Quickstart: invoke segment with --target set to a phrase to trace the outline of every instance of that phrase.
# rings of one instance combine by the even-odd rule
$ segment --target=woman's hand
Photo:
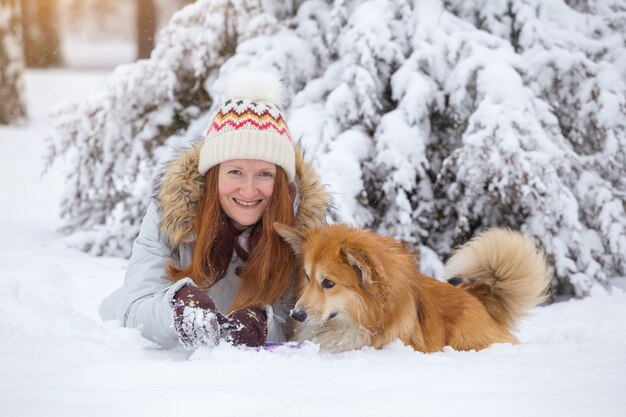
[[[221,328],[229,332],[227,339],[235,345],[244,345],[250,347],[260,347],[266,343],[268,330],[267,321],[267,315],[263,309],[256,307],[250,307],[234,311],[224,318],[226,319]]]
[[[180,343],[189,351],[201,346],[214,346],[219,343],[220,335],[220,322],[225,320],[223,316],[218,311],[214,303],[206,292],[194,286],[188,285],[175,292],[174,301],[174,326],[179,338]]]
[[[231,342],[236,346],[243,345],[250,347],[258,347],[264,345],[267,339],[267,315],[261,308],[251,307],[237,310],[226,316],[222,315],[206,292],[194,286],[188,285],[178,290],[174,298],[174,326],[181,343],[186,349],[191,350],[201,346],[214,346],[218,344],[222,332],[227,333],[227,340]]]

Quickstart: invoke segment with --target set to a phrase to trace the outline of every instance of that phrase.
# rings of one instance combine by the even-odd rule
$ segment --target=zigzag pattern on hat
[[[287,128],[279,128],[276,124],[271,122],[259,123],[257,121],[247,118],[239,122],[235,122],[229,119],[224,121],[223,123],[219,123],[213,122],[209,131],[209,132],[213,131],[220,132],[224,127],[229,126],[235,129],[240,129],[247,125],[250,125],[256,129],[261,130],[274,129],[278,133],[287,137],[289,141],[291,141],[291,137],[289,132]]]
[[[255,118],[259,122],[263,122],[268,119],[272,119],[277,126],[286,126],[286,124],[280,113],[276,117],[267,109],[260,113],[247,111],[238,112],[234,109],[224,113],[220,110],[215,117],[215,121],[221,122],[226,119],[232,119],[239,120],[247,118]]]
[[[286,124],[280,112],[276,118],[267,108],[260,114],[250,111],[246,111],[239,113],[234,109],[224,113],[220,110],[212,122],[207,132],[207,136],[211,131],[219,132],[226,127],[230,127],[234,129],[240,129],[245,127],[254,128],[261,130],[273,129],[279,134],[285,136],[291,141],[291,136]]]

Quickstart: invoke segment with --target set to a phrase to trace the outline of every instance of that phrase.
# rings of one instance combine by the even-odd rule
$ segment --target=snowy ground
[[[0,276],[0,416],[170,416],[174,415],[239,416],[509,416],[625,416],[626,408],[626,293],[616,287],[612,292],[597,291],[589,298],[537,308],[518,333],[521,345],[497,345],[480,352],[417,353],[397,343],[381,351],[367,350],[336,355],[327,354],[310,345],[298,350],[246,351],[224,346],[189,354],[181,349],[166,351],[141,338],[136,331],[122,328],[115,322],[102,323],[96,311],[101,300],[123,282],[125,259],[97,258],[66,248],[56,230],[59,225],[58,203],[63,187],[62,167],[57,167],[49,174],[40,178],[45,133],[48,126],[45,116],[52,103],[81,96],[102,86],[107,72],[59,71],[30,71],[26,77],[31,123],[19,128],[0,127],[0,262],[5,270]]]

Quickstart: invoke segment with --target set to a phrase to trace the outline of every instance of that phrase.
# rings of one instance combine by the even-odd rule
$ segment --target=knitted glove
[[[258,347],[264,345],[267,339],[268,326],[267,325],[267,315],[263,309],[256,307],[251,307],[243,309],[237,310],[226,316],[221,329],[228,332],[227,340],[231,342],[235,345],[244,345],[250,347]]]
[[[214,303],[206,292],[194,286],[188,285],[178,290],[174,297],[174,326],[181,344],[189,351],[201,346],[214,346],[219,343],[220,333],[219,321],[224,320],[223,316],[217,309]]]

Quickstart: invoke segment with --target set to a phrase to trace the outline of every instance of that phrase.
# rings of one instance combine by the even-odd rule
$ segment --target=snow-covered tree
[[[335,1],[201,0],[177,13],[159,38],[152,59],[117,69],[104,95],[60,109],[50,148],[50,161],[71,149],[75,160],[62,211],[76,240],[93,253],[127,254],[151,190],[151,182],[161,163],[171,157],[173,147],[187,145],[201,134],[216,103],[221,100],[221,76],[238,65],[275,68],[284,74],[291,94],[286,108],[293,136],[300,137],[335,197],[335,220],[372,228],[406,241],[422,251],[425,272],[438,270],[432,254],[441,259],[458,243],[490,226],[509,226],[535,237],[548,253],[555,275],[554,294],[585,296],[593,286],[626,273],[626,4],[617,1],[507,0],[339,0]]]
[[[0,124],[10,124],[18,121],[26,116],[26,110],[23,98],[23,78],[24,61],[22,49],[20,4],[19,0],[9,0],[0,4]]]

